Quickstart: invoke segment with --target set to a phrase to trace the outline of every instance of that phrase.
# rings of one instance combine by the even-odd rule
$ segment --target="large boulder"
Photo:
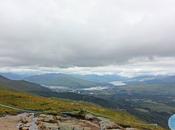
[[[56,117],[52,115],[48,115],[43,114],[39,115],[38,120],[39,121],[41,121],[51,123],[57,123],[58,122]]]
[[[88,113],[88,114],[85,115],[85,119],[88,120],[93,120],[98,119],[93,115]]]
[[[122,127],[113,122],[108,119],[102,117],[98,117],[99,121],[100,119],[99,125],[100,123],[101,130],[112,129],[122,129]]]
[[[34,114],[32,113],[24,113],[20,115],[20,122],[25,123],[31,122],[34,117]]]
[[[69,124],[60,124],[60,130],[73,130],[73,127]]]
[[[59,130],[60,127],[59,126],[57,123],[51,123],[43,122],[39,124],[38,125],[38,129],[41,130]]]
[[[19,127],[19,130],[29,130],[31,125],[31,123],[25,123],[27,124],[20,123],[18,127]]]

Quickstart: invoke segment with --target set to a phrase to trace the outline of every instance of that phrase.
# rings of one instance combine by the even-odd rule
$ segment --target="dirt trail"
[[[20,119],[20,118],[19,114],[18,116],[9,116],[1,117],[0,120],[0,130],[18,130],[17,125]]]
[[[21,117],[26,116],[26,113],[22,113],[24,114],[15,115],[17,116],[12,116],[8,115],[4,117],[0,117],[0,130],[18,130],[18,127],[17,126],[19,122],[21,119]],[[10,106],[2,104],[0,104],[0,107],[7,108],[8,108],[19,111],[24,112],[32,112],[27,110],[17,108],[15,107]],[[34,128],[34,125],[33,126]]]

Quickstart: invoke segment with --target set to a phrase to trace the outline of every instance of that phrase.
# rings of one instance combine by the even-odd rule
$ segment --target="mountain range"
[[[50,74],[46,74],[36,75],[24,78],[24,80],[36,83],[47,86],[56,86],[60,87],[59,86],[71,88],[73,89],[78,88],[85,88],[102,85],[104,84],[96,82],[95,81],[91,81],[84,79],[79,78],[71,75],[65,74],[60,74],[62,73],[57,74],[53,74],[54,73]]]

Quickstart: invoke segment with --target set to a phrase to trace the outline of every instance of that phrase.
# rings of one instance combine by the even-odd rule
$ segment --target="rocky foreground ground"
[[[24,113],[14,116],[7,116],[0,118],[0,130],[137,130],[134,128],[127,128],[123,126],[121,126],[103,117],[98,117],[91,114],[77,115],[69,113],[64,113],[63,115],[59,116],[47,114],[38,114],[34,116],[34,113]]]

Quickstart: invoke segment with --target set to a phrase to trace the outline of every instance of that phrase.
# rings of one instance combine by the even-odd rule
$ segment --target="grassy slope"
[[[111,119],[117,123],[124,125],[130,125],[130,126],[139,128],[141,130],[145,129],[148,130],[164,130],[161,128],[155,128],[155,126],[145,124],[145,123],[125,112],[109,110],[110,109],[105,109],[99,106],[94,105],[86,103],[80,102],[71,101],[67,100],[63,100],[52,98],[47,98],[35,96],[27,95],[29,94],[14,91],[5,89],[1,87],[0,88],[0,103],[3,104],[18,107],[16,108],[26,109],[43,111],[44,112],[55,113],[60,114],[58,113],[66,111],[83,110],[81,109],[88,111],[97,115],[103,116]],[[5,108],[0,107],[0,114],[13,114],[17,113],[17,111]]]

